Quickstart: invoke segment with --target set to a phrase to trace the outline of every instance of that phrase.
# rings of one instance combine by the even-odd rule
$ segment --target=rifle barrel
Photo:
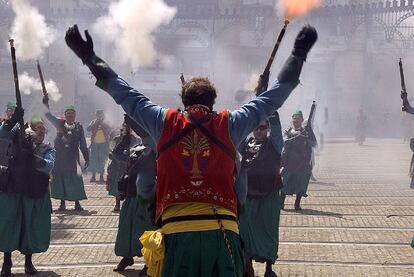
[[[267,64],[264,72],[270,71],[270,69],[275,57],[281,43],[286,32],[287,24],[288,26],[289,22],[290,21],[286,20],[284,21],[284,25],[281,31],[280,32],[277,40]]]
[[[313,101],[310,112],[308,119],[307,125],[312,126],[312,123],[316,109],[316,103],[317,102]]]
[[[16,50],[14,46],[14,39],[10,39],[9,41],[11,50],[11,55],[13,72],[15,88],[16,106],[20,109],[22,109],[22,103],[18,77],[17,65],[16,56]],[[20,118],[18,122],[20,125],[20,131],[23,135],[24,133],[24,122],[23,118]]]
[[[48,94],[47,91],[45,84],[43,75],[41,67],[39,62],[37,59],[37,67],[39,75],[39,76],[41,83],[43,95],[47,96],[46,95]]]
[[[406,92],[406,88],[404,74],[402,60],[400,57],[399,66],[400,72],[401,86],[403,91]]]

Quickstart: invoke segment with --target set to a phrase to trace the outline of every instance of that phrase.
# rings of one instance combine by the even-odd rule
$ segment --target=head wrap
[[[65,112],[68,111],[76,111],[74,105],[69,105],[65,106]]]
[[[37,124],[41,123],[43,124],[44,122],[40,116],[38,116],[36,115],[32,117],[30,123],[30,125],[31,127]]]
[[[303,119],[303,114],[301,110],[299,110],[295,111],[292,115],[293,116],[301,116]]]
[[[12,109],[17,107],[16,101],[9,101],[7,104],[7,109]]]

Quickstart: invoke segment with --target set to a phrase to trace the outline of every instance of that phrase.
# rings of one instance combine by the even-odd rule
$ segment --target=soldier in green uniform
[[[89,151],[87,147],[84,131],[82,125],[76,121],[76,111],[73,105],[65,106],[64,118],[58,118],[49,112],[45,116],[53,125],[57,129],[57,134],[54,142],[54,146],[56,150],[56,159],[55,166],[52,172],[52,179],[51,190],[52,198],[57,199],[61,201],[58,211],[62,211],[66,210],[66,206],[65,201],[75,201],[75,211],[83,211],[79,201],[87,199],[84,188],[84,184],[81,171],[78,165],[80,164],[79,157],[79,149],[85,161],[85,168],[89,163]]]
[[[16,249],[25,255],[25,273],[30,275],[38,273],[32,262],[32,254],[46,252],[50,244],[51,224],[51,205],[49,193],[49,175],[53,167],[55,158],[55,151],[50,145],[43,142],[46,132],[44,124],[40,117],[33,117],[24,137],[20,132],[19,117],[23,115],[23,110],[16,108],[16,112],[0,126],[0,139],[19,141],[18,148],[15,153],[14,160],[9,163],[10,173],[7,182],[3,183],[0,190],[0,251],[4,253],[4,259],[1,271],[1,276],[11,276],[12,261],[11,255]]]
[[[90,165],[88,169],[92,173],[91,182],[96,182],[96,173],[100,174],[99,182],[104,184],[104,171],[105,165],[107,161],[109,153],[109,145],[111,129],[109,125],[104,121],[104,110],[96,110],[96,119],[92,120],[87,129],[88,132],[91,132],[91,143],[90,147],[91,151],[91,161]]]

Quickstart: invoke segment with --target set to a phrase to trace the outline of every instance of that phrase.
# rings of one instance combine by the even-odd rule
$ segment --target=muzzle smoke
[[[295,18],[303,16],[310,12],[312,10],[320,6],[321,4],[321,0],[279,0],[276,7],[277,9],[284,18],[290,21],[294,20]]]
[[[46,48],[56,39],[56,31],[51,27],[46,24],[45,17],[39,13],[37,9],[29,4],[26,0],[12,0],[11,5],[13,10],[16,15],[13,22],[9,36],[14,39],[17,51],[17,58],[23,61],[39,58],[45,48]]]
[[[23,72],[23,73],[19,75],[19,81],[20,89],[24,94],[29,95],[34,91],[38,91],[41,93],[42,89],[40,80],[31,76],[26,72]],[[55,102],[59,101],[62,96],[59,91],[59,89],[57,86],[56,82],[52,80],[45,81],[46,90],[47,90],[50,99]]]
[[[172,19],[176,13],[176,9],[167,5],[163,0],[154,0],[150,1],[144,0],[120,0],[110,5],[108,15],[98,18],[93,28],[95,33],[96,32],[109,42],[114,43],[116,50],[116,55],[120,57],[122,62],[128,63],[134,71],[140,66],[147,66],[151,64],[157,56],[157,52],[154,46],[154,39],[153,32],[162,25],[168,24]]]

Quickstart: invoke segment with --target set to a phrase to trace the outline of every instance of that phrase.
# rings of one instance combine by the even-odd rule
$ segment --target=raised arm
[[[270,129],[271,129],[269,137],[270,140],[273,145],[278,152],[278,153],[282,153],[282,151],[284,143],[281,125],[279,115],[277,111],[276,111],[269,117]]]
[[[97,80],[96,85],[107,92],[115,100],[117,104],[120,104],[127,114],[143,128],[154,140],[158,141],[160,137],[166,109],[154,104],[139,91],[132,88],[126,81],[121,78],[101,59],[95,55],[93,48],[93,43],[92,39],[87,31],[85,31],[86,41],[80,35],[77,25],[68,29],[65,38],[67,44],[75,53],[89,68]]]
[[[292,53],[285,63],[279,74],[277,79],[269,89],[261,94],[249,103],[244,105],[238,110],[231,112],[230,117],[230,133],[233,143],[237,147],[245,137],[257,127],[261,122],[269,117],[275,111],[281,107],[292,91],[296,87],[299,82],[299,78],[302,67],[307,55],[317,39],[317,31],[312,27],[308,25],[301,30],[296,38]]]
[[[60,130],[62,127],[62,123],[60,119],[59,119],[55,116],[49,112],[48,111],[45,115],[45,116],[51,123],[56,129]]]

